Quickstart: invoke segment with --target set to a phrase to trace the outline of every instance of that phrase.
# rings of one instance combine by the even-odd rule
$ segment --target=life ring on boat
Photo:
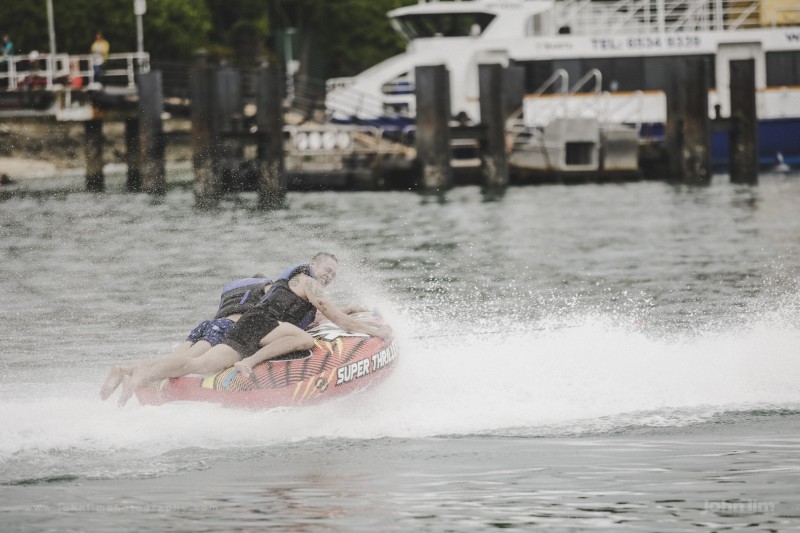
[[[345,331],[329,321],[323,321],[308,330],[315,340],[314,348],[308,352],[290,354],[264,362],[253,368],[254,378],[245,377],[232,367],[211,375],[192,375],[176,378],[169,378],[138,389],[136,395],[140,403],[146,405],[158,405],[172,401],[198,401],[218,403],[232,407],[265,408],[311,404],[362,390],[387,377],[395,366],[398,355],[397,341],[393,338],[386,339]],[[384,324],[383,318],[371,313],[361,313],[353,317],[378,325]]]

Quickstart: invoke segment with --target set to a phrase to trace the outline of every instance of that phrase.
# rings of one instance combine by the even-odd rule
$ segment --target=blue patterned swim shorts
[[[186,340],[190,342],[195,343],[202,340],[208,342],[211,346],[215,346],[223,341],[228,331],[236,322],[229,319],[224,318],[202,321],[190,334]]]

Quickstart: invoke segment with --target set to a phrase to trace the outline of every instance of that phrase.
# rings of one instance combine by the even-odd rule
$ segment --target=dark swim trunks
[[[228,332],[235,323],[234,321],[224,318],[222,319],[207,320],[200,323],[190,334],[186,340],[193,343],[200,341],[207,341],[212,347],[222,342]]]
[[[246,358],[253,354],[261,348],[260,340],[279,326],[279,322],[275,318],[269,315],[269,311],[267,306],[257,306],[244,314],[228,332],[222,343],[231,347],[237,351],[242,358]]]

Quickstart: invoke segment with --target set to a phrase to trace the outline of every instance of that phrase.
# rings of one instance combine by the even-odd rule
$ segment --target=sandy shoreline
[[[83,176],[85,171],[84,125],[79,123],[63,123],[52,121],[17,120],[0,122],[0,174],[17,183],[28,182],[32,179]],[[125,172],[126,168],[125,160],[124,123],[117,121],[106,121],[103,126],[103,151],[104,173]],[[187,143],[173,142],[167,148],[165,156],[168,167],[185,165],[191,160],[191,150]],[[165,125],[165,131],[190,131],[189,121],[181,120],[168,121]]]
[[[0,185],[0,192],[4,196],[8,194],[16,194],[28,191],[40,191],[69,189],[80,190],[85,189],[85,167],[80,166],[70,167],[61,167],[49,162],[22,158],[0,157],[0,177],[7,176]],[[127,165],[123,163],[106,163],[103,168],[103,172],[105,184],[113,189],[124,187],[127,171]],[[181,162],[168,162],[166,166],[167,174],[166,178],[168,183],[190,183],[192,179],[191,164],[182,160]]]
[[[78,171],[83,170],[79,167],[66,169],[58,169],[55,164],[45,161],[30,159],[7,157],[0,157],[0,175],[5,175],[9,178],[16,181],[21,179],[54,177],[60,173]]]

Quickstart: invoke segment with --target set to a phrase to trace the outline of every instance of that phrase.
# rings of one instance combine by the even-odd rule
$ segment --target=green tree
[[[155,59],[188,60],[198,48],[208,48],[218,57],[228,58],[239,64],[250,64],[259,56],[284,57],[281,46],[285,29],[291,28],[297,31],[296,47],[304,74],[317,78],[353,75],[402,50],[404,44],[388,23],[385,12],[400,6],[414,4],[416,0],[150,0],[143,18],[145,50]],[[136,50],[136,24],[133,12],[133,0],[53,0],[57,51],[75,54],[87,53],[96,31],[102,31],[110,43],[112,53]],[[9,32],[19,53],[48,51],[46,0],[0,0],[0,32]]]
[[[314,77],[333,77],[354,75],[382,60],[403,51],[404,43],[391,26],[385,14],[392,9],[414,3],[418,0],[271,0],[270,13],[274,20],[272,29],[279,30],[291,27],[296,29],[299,37],[297,46],[301,62],[302,73]],[[273,46],[280,48],[282,43],[276,41]],[[274,38],[278,32],[273,32]]]
[[[416,0],[338,0],[330,2],[331,10],[326,14],[324,22],[319,28],[319,41],[327,55],[327,71],[329,77],[352,76],[391,56],[396,55],[404,50],[405,43],[391,26],[386,13],[392,9],[406,5],[417,3]]]
[[[211,15],[205,0],[150,0],[147,5],[148,9],[144,18],[145,50],[150,52],[151,56],[157,59],[190,59],[199,48],[207,47],[210,41],[212,28]]]
[[[239,0],[232,6],[231,0],[206,0],[211,13],[212,29],[212,54],[231,60],[234,64],[247,65],[254,63],[260,57],[266,55],[265,44],[269,32],[270,24],[266,2],[262,0]]]
[[[87,54],[97,30],[103,32],[110,43],[112,53],[136,50],[136,26],[132,0],[52,0],[53,6],[57,51],[74,54]],[[143,17],[145,48],[155,58],[189,58],[195,49],[206,45],[211,27],[209,11],[204,0],[150,0],[147,5],[147,12]],[[34,50],[49,52],[49,42],[46,5],[46,0],[0,0],[0,31],[7,31],[12,37],[18,50],[24,53]]]

